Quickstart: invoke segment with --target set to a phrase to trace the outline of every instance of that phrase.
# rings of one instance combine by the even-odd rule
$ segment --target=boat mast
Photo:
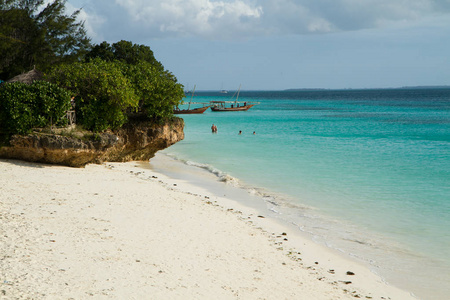
[[[241,85],[242,84],[240,84],[237,94],[235,102],[235,107],[237,104],[237,103],[240,91]]]
[[[192,92],[191,97],[189,104],[188,109],[190,109],[190,107],[195,90],[196,86],[195,84],[194,87],[194,88]]]

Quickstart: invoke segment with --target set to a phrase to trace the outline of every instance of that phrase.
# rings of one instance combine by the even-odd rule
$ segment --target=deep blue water
[[[268,208],[303,231],[310,233],[315,240],[354,256],[371,264],[374,270],[394,282],[409,288],[408,283],[414,287],[420,282],[429,282],[414,292],[421,295],[437,288],[429,280],[436,282],[450,282],[450,174],[450,89],[391,89],[387,90],[241,91],[239,101],[257,101],[261,103],[245,112],[231,112],[223,113],[208,111],[201,115],[185,115],[185,140],[163,151],[182,161],[207,168],[229,182],[264,196]],[[231,100],[232,93],[196,92],[193,101]],[[218,134],[212,134],[210,128],[213,123],[218,126]],[[423,276],[415,276],[420,269]]]

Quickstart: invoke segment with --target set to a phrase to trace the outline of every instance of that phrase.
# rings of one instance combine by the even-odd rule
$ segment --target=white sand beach
[[[355,299],[416,299],[408,293],[385,283],[367,268],[303,237],[273,220],[260,216],[258,212],[229,199],[214,196],[201,188],[139,167],[138,163],[107,163],[103,165],[90,165],[80,169],[0,159],[0,299]]]

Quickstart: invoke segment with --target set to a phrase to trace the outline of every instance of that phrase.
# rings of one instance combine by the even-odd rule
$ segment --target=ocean
[[[319,243],[335,249],[364,263],[390,283],[412,292],[421,299],[445,299],[450,293],[450,89],[406,89],[342,90],[241,91],[239,101],[259,101],[258,105],[245,112],[213,112],[209,110],[199,115],[180,115],[185,121],[185,139],[161,152],[184,168],[190,175],[185,177],[202,185],[198,172],[207,172],[218,184],[248,193],[250,205],[262,206],[271,216],[286,222]],[[193,101],[231,100],[232,93],[224,94],[217,92],[196,92]],[[211,133],[211,124],[217,125],[218,133]]]

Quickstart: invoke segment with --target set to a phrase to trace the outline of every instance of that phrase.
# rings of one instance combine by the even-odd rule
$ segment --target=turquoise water
[[[389,90],[374,90],[241,92],[239,101],[260,101],[258,105],[246,112],[230,112],[224,113],[208,111],[201,115],[185,115],[185,140],[165,150],[165,153],[191,165],[207,168],[221,180],[262,196],[268,209],[281,218],[295,225],[301,230],[310,234],[316,241],[337,249],[369,264],[371,268],[389,281],[413,292],[426,300],[449,294],[450,271],[450,89],[393,89]],[[212,92],[197,92],[193,101],[230,100],[231,95]],[[212,134],[210,128],[213,123],[218,126],[218,134]]]

